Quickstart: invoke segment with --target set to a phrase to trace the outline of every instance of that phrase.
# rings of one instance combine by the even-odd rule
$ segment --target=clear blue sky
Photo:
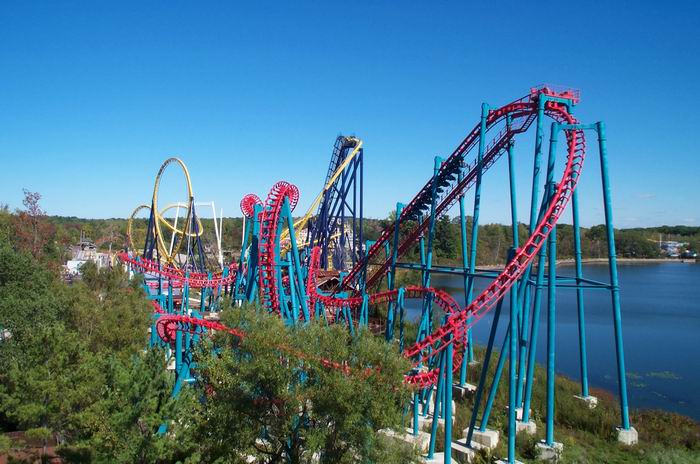
[[[366,143],[366,212],[370,217],[384,217],[398,200],[409,201],[430,175],[433,155],[447,155],[477,121],[482,100],[497,106],[524,95],[530,86],[547,81],[583,89],[577,113],[582,122],[607,121],[616,225],[622,227],[674,224],[700,225],[697,113],[700,106],[698,4],[694,2],[413,2],[180,2],[3,2],[0,6],[0,202],[21,207],[22,187],[43,193],[43,207],[51,214],[87,217],[126,217],[137,204],[149,201],[154,176],[165,157],[180,156],[189,166],[198,200],[213,200],[229,215],[240,215],[238,201],[248,191],[263,196],[276,180],[296,182],[302,192],[301,208],[307,206],[320,188],[335,137],[340,133],[360,136]],[[507,184],[500,168],[484,178],[483,222],[506,222]],[[584,225],[602,223],[595,162],[588,163],[582,188]],[[517,147],[529,158],[533,147],[527,140]]]

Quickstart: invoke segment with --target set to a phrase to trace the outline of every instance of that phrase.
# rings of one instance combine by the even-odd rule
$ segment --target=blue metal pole
[[[466,271],[469,267],[467,244],[467,230],[464,195],[460,195],[459,200],[460,223],[461,246],[463,270]],[[466,382],[468,364],[473,361],[472,331],[470,327],[465,334],[466,350],[466,355],[463,356],[460,368],[460,386],[464,386]],[[468,277],[465,271],[463,277],[463,284],[465,296],[465,304],[467,302]],[[463,170],[459,170],[458,180],[461,182],[464,176]]]
[[[436,219],[436,212],[438,177],[439,170],[443,160],[437,155],[434,160],[434,169],[431,202],[431,207],[428,234],[428,241],[426,253],[425,270],[423,285],[425,288],[430,286],[433,249],[434,235]],[[430,299],[426,299],[426,301],[430,301]]]
[[[548,247],[548,309],[547,332],[547,402],[546,425],[546,445],[552,445],[554,441],[554,411],[555,379],[555,341],[556,289],[556,226],[554,225],[549,236]],[[555,186],[551,184],[551,194],[554,194]]]
[[[453,373],[453,344],[452,335],[449,335],[446,341],[449,344],[445,350],[445,371],[444,408],[445,432],[444,455],[444,464],[451,464],[452,425],[452,395]]]
[[[527,368],[522,419],[523,423],[529,423],[529,414],[532,392],[536,358],[537,341],[539,330],[541,299],[541,294],[543,285],[546,253],[544,246],[540,252],[539,256],[535,288],[535,293],[532,312],[532,320],[530,336],[530,344],[528,353]],[[530,308],[524,307],[525,312]]]
[[[517,293],[516,288],[512,288],[510,295],[510,348],[509,371],[509,396],[508,429],[508,463],[515,463],[516,418],[517,395],[516,372],[516,366],[518,351],[518,316]],[[501,355],[505,358],[505,352]]]
[[[413,435],[417,437],[419,430],[419,398],[418,391],[415,391],[413,397]]]
[[[404,321],[405,315],[405,310],[404,289],[403,287],[398,290],[397,299],[397,303],[399,310],[399,351],[402,352],[404,347],[404,331],[405,325]]]
[[[396,203],[396,218],[394,230],[394,235],[391,259],[391,267],[388,278],[389,290],[393,290],[395,286],[396,263],[397,259],[399,242],[399,219],[404,206],[401,202]],[[396,304],[390,300],[388,305],[387,314],[387,325],[385,335],[387,341],[391,341],[393,338]]]
[[[598,136],[605,217],[608,248],[608,254],[612,302],[617,364],[618,370],[618,381],[621,411],[622,428],[626,430],[630,428],[625,370],[624,348],[623,344],[618,275],[612,212],[612,204],[607,159],[606,134],[604,122],[598,122],[596,125]]]
[[[577,310],[578,318],[579,345],[580,359],[581,393],[584,398],[589,396],[586,341],[584,310],[584,294],[581,285],[581,279],[583,278],[582,261],[582,255],[580,234],[579,211],[578,197],[577,190],[574,190],[572,197],[572,203],[573,225],[576,279]]]
[[[502,307],[503,299],[500,299],[497,304],[496,308],[494,312],[494,316],[481,371],[479,383],[475,395],[474,404],[467,435],[467,446],[471,447],[471,442],[478,412],[479,407],[485,386],[491,356],[499,319]]]
[[[496,396],[502,373],[508,353],[510,349],[510,328],[512,324],[510,322],[504,338],[501,350],[499,354],[499,359],[489,393],[480,424],[480,430],[485,431],[487,427],[494,401]]]
[[[477,159],[477,174],[475,188],[474,208],[473,212],[469,260],[469,275],[468,286],[465,304],[468,305],[471,301],[473,296],[474,278],[473,276],[476,264],[476,259],[478,235],[478,228],[480,208],[481,188],[483,167],[482,163],[485,150],[488,110],[490,106],[486,103],[482,103],[480,130],[480,134]]]
[[[548,242],[548,308],[547,331],[547,403],[546,426],[546,445],[552,445],[554,441],[555,364],[556,298],[556,224],[552,224]],[[552,123],[550,141],[550,147],[547,177],[548,194],[551,202],[556,190],[556,185],[553,179],[553,174],[555,162],[559,128],[557,123]]]
[[[289,237],[291,244],[292,262],[293,260],[297,283],[297,287],[299,294],[299,303],[300,303],[305,323],[310,320],[307,298],[302,271],[302,264],[299,255],[294,228],[291,210],[288,198],[285,198],[283,208],[287,221],[287,226],[289,230]],[[290,273],[290,280],[294,278]]]
[[[523,311],[522,329],[518,331],[518,309],[519,311],[517,284],[510,290],[510,346],[509,377],[509,409],[508,432],[508,463],[513,463],[515,459],[516,419],[516,406],[518,402],[518,384],[522,384],[522,381],[518,382],[522,377],[516,377],[516,366],[518,355],[519,332],[525,335],[527,324],[527,311]],[[510,190],[512,235],[512,246],[509,261],[513,259],[519,244],[515,176],[514,142],[511,138],[508,149],[509,182]],[[510,114],[507,118],[507,125],[510,130],[511,118]],[[523,340],[522,345],[526,345],[526,340]]]
[[[434,402],[433,417],[431,425],[431,432],[429,446],[428,458],[432,459],[434,456],[437,434],[438,422],[438,414],[440,406],[440,391],[444,382],[445,354],[445,350],[439,354],[439,367],[438,384],[437,386],[438,392],[435,396]]]
[[[537,223],[537,213],[538,209],[540,168],[543,149],[543,145],[544,135],[543,126],[545,114],[544,110],[547,97],[541,94],[538,96],[538,107],[536,119],[536,126],[535,149],[533,165],[533,177],[531,195],[529,226],[529,235],[532,235]],[[530,294],[531,290],[527,282],[529,278],[531,266],[530,266],[521,280],[519,292],[519,300],[522,304],[523,318],[523,335],[527,330],[527,326],[524,322],[528,316],[530,307]],[[523,369],[522,363],[526,356],[527,349],[526,340],[523,336],[523,342],[520,347],[521,373]],[[522,397],[522,389],[523,385],[520,381],[518,387],[520,393],[518,394],[519,402]],[[536,343],[532,337],[530,337],[531,343]],[[534,315],[533,316],[533,324],[535,324]]]

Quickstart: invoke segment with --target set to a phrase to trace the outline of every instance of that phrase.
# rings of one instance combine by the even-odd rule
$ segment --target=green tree
[[[455,260],[461,256],[461,248],[459,230],[459,226],[454,224],[447,215],[443,215],[437,220],[435,231],[435,252],[437,257]]]
[[[77,450],[88,450],[94,461],[108,463],[140,463],[173,462],[193,452],[194,447],[188,439],[188,433],[180,425],[179,418],[186,417],[196,405],[191,390],[185,390],[177,399],[172,397],[173,378],[166,369],[164,353],[160,350],[150,350],[133,357],[127,362],[114,356],[107,356],[101,361],[103,392],[97,401],[83,412],[80,418],[83,426],[83,435],[69,447],[64,447],[62,455],[72,455]],[[158,432],[162,425],[168,425],[168,433]]]
[[[230,326],[245,328],[247,334],[243,342],[230,335],[217,336],[214,351],[209,347],[199,355],[200,372],[207,398],[197,416],[197,440],[202,448],[204,462],[236,462],[253,455],[258,462],[311,462],[315,455],[323,461],[336,463],[366,461],[381,455],[384,462],[411,462],[412,450],[403,448],[395,440],[385,440],[378,430],[400,425],[402,408],[409,395],[402,382],[408,364],[392,346],[364,332],[354,339],[341,326],[323,327],[317,324],[289,329],[278,318],[260,315],[249,309],[234,309],[224,318]],[[323,366],[322,359],[340,363],[347,360],[349,373]]]
[[[40,326],[29,336],[25,336],[22,341],[22,349],[3,359],[4,372],[0,378],[0,409],[4,415],[22,429],[41,428],[51,431],[60,443],[76,436],[80,428],[78,415],[97,400],[101,391],[101,372],[94,358],[77,333],[66,331],[60,323],[49,326]]]

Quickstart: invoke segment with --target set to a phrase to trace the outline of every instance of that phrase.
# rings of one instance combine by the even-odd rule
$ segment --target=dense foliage
[[[0,210],[0,432],[22,431],[23,440],[13,444],[9,436],[0,434],[0,454],[28,440],[43,442],[45,451],[57,452],[66,462],[239,462],[253,455],[260,462],[306,462],[317,456],[324,462],[348,462],[360,457],[378,462],[411,462],[413,451],[379,433],[378,429],[400,427],[403,406],[408,396],[402,381],[408,366],[395,348],[366,333],[354,338],[340,328],[325,330],[315,325],[296,329],[284,327],[278,318],[258,314],[255,308],[225,311],[226,322],[249,332],[244,345],[220,335],[197,354],[201,381],[172,398],[173,376],[166,368],[166,352],[157,349],[145,350],[152,309],[137,278],[131,280],[121,268],[99,270],[93,263],[82,265],[82,279],[67,285],[57,273],[61,254],[57,239],[66,229],[53,222],[39,208],[37,194],[29,197],[27,210],[14,214]],[[337,361],[350,360],[351,375],[320,365],[320,358],[299,357],[298,353],[310,353]],[[161,426],[167,426],[167,433],[158,433]]]
[[[125,220],[93,221],[47,217],[39,205],[40,196],[26,191],[25,209],[14,213],[0,207],[0,454],[17,445],[6,432],[23,431],[25,438],[58,445],[54,450],[67,462],[169,463],[238,462],[286,462],[354,462],[401,463],[416,460],[413,450],[377,431],[388,428],[400,428],[408,394],[401,380],[408,367],[396,349],[365,331],[355,338],[340,327],[285,327],[278,318],[259,314],[254,308],[224,310],[223,321],[248,333],[243,342],[223,333],[204,343],[196,355],[198,380],[176,399],[172,397],[173,377],[162,349],[145,349],[152,310],[138,281],[119,269],[99,270],[91,263],[82,267],[83,279],[68,285],[60,279],[58,271],[66,247],[84,233],[117,241],[125,228]],[[700,428],[688,418],[664,413],[634,413],[643,444],[631,453],[614,443],[612,435],[617,419],[614,400],[601,392],[601,408],[584,412],[571,398],[577,388],[570,382],[559,378],[557,412],[558,433],[566,440],[566,457],[572,462],[621,462],[626,459],[654,462],[668,449],[682,463],[700,450]],[[510,242],[510,229],[496,224],[480,227],[480,264],[503,262]],[[446,262],[461,260],[459,223],[444,216],[437,223],[435,250],[437,259]],[[658,253],[648,230],[616,231],[619,254],[647,258]],[[590,257],[605,256],[604,227],[598,226],[583,231],[584,254]],[[534,419],[543,418],[544,373],[538,371],[533,403]],[[571,226],[558,226],[560,258],[571,255]],[[456,435],[463,429],[472,404],[466,399],[457,409]],[[501,390],[492,420],[495,428],[503,428],[505,397]],[[680,235],[691,244],[700,233],[692,228],[674,228],[663,233]],[[528,460],[534,451],[534,439],[519,438],[519,455]],[[323,366],[319,360],[348,361],[349,373]],[[388,221],[367,221],[367,237],[372,238]],[[227,235],[232,248],[237,229]],[[523,224],[518,232],[522,241],[527,233]],[[166,424],[168,433],[158,432]]]
[[[259,313],[250,308],[226,311],[223,318],[228,326],[244,329],[247,334],[243,342],[230,335],[218,334],[213,344],[205,344],[198,357],[199,372],[207,397],[195,414],[192,428],[203,462],[236,462],[245,456],[254,457],[256,462],[287,463],[313,462],[314,457],[328,463],[361,462],[405,463],[413,461],[412,451],[376,432],[385,428],[400,428],[403,408],[409,397],[402,378],[409,366],[394,348],[366,331],[353,338],[340,325],[330,328],[315,324],[293,328],[285,327],[280,319]],[[348,372],[323,366],[322,360],[347,364]]]

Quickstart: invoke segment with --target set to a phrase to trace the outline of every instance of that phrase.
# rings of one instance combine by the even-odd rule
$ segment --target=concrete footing
[[[560,460],[563,449],[563,443],[554,442],[550,445],[546,444],[543,440],[536,444],[538,459],[540,460],[553,462],[557,462]]]
[[[587,406],[590,409],[594,409],[597,407],[598,403],[598,398],[590,395],[586,396],[574,395],[574,398],[584,402]]]
[[[618,434],[618,441],[628,446],[636,445],[638,442],[638,433],[634,427],[630,427],[629,429],[624,429],[618,426],[617,430]]]
[[[452,449],[452,456],[459,459],[463,462],[469,463],[473,462],[476,450],[468,447],[466,443],[466,439],[462,440],[453,441],[451,445]]]
[[[430,431],[433,419],[433,415],[434,414],[430,413],[426,415],[419,414],[418,419],[419,429],[423,430]],[[456,403],[453,399],[452,404],[452,423],[454,424],[456,417]],[[444,418],[438,418],[438,425],[445,427],[444,426]],[[412,428],[413,424],[413,417],[411,414],[411,418],[408,425]]]
[[[419,414],[418,419],[418,426],[419,430],[430,430],[430,428],[432,420],[432,415],[424,416]],[[411,416],[411,420],[409,422],[409,427],[412,431],[413,429],[413,416]]]
[[[462,398],[473,394],[476,390],[476,386],[468,383],[463,384],[465,385],[453,384],[453,396]]]
[[[430,434],[420,430],[417,435],[413,435],[413,430],[410,428],[406,428],[404,433],[399,432],[389,429],[383,429],[378,432],[385,435],[408,443],[421,452],[424,453],[428,451],[430,439]]]
[[[494,430],[486,429],[485,431],[481,431],[477,429],[478,430],[474,430],[472,437],[472,442],[486,448],[490,449],[494,449],[498,445],[499,437],[499,432]],[[469,429],[464,429],[465,438],[468,434]]]
[[[433,458],[428,458],[427,456],[423,457],[423,462],[427,464],[443,464],[445,459],[444,452],[435,452],[433,456]]]
[[[496,460],[496,464],[509,464],[509,461],[506,459]],[[517,464],[523,464],[521,461],[515,460],[514,463]]]
[[[518,406],[515,410],[516,420],[520,422],[523,418],[523,408]],[[532,413],[531,409],[529,409],[529,417],[531,417]],[[510,407],[506,406],[506,413],[508,413],[509,408]]]
[[[480,446],[476,446],[473,448],[469,448],[466,443],[466,440],[459,440],[451,442],[452,456],[453,460],[458,459],[460,462],[473,463],[475,455]],[[423,458],[423,462],[431,464],[443,464],[444,460],[444,451],[439,453],[434,453],[434,457],[428,460],[427,456]]]
[[[535,435],[537,430],[537,424],[531,420],[527,422],[517,421],[516,424],[516,433],[524,432],[530,435]]]

